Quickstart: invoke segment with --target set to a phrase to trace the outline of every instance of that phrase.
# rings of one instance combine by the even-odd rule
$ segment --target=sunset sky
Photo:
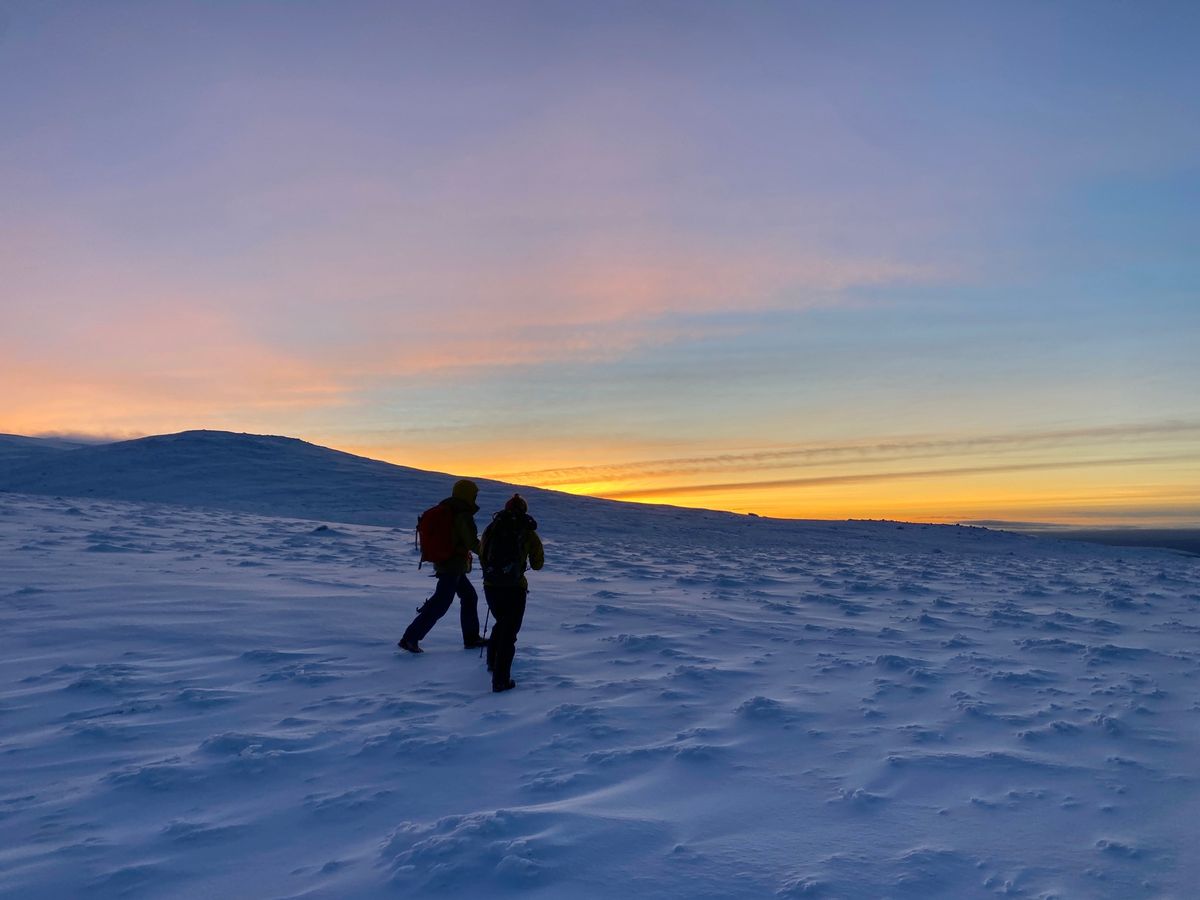
[[[402,464],[620,498],[793,516],[1200,526],[1200,2],[507,2],[0,2],[0,432],[128,437],[198,428],[284,434]]]

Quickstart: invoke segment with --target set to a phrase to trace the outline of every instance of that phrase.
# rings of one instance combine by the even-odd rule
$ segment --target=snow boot
[[[416,640],[405,638],[401,638],[398,642],[398,647],[411,653],[416,654],[424,652]]]
[[[482,636],[475,636],[477,637],[464,639],[464,649],[474,649],[487,647],[489,642],[488,639]]]
[[[510,678],[507,683],[508,684],[494,683],[492,688],[493,692],[502,692],[516,688],[516,682]]]

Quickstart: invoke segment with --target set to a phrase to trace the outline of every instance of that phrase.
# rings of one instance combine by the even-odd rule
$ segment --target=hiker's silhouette
[[[488,667],[492,674],[493,691],[500,692],[517,686],[510,674],[515,653],[516,636],[522,626],[528,591],[528,583],[524,573],[528,567],[538,571],[544,566],[544,549],[536,530],[537,523],[528,513],[527,502],[518,494],[514,494],[502,511],[496,513],[484,532],[480,556],[482,567],[486,600],[495,622],[488,648]]]
[[[474,515],[480,508],[475,504],[479,489],[472,481],[464,479],[454,483],[452,495],[423,515],[439,521],[439,526],[449,530],[447,535],[437,535],[439,547],[444,547],[445,559],[433,559],[437,584],[433,593],[424,603],[398,643],[401,648],[413,653],[423,652],[419,644],[437,622],[448,610],[456,593],[460,600],[460,618],[464,647],[469,649],[484,646],[487,640],[480,636],[477,609],[478,594],[466,574],[472,569],[472,553],[479,552],[480,546]]]

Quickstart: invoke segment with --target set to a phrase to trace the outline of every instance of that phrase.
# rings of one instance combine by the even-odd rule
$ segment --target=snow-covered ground
[[[397,510],[396,526],[260,516],[280,502],[243,490],[239,510],[0,492],[0,897],[363,898],[408,896],[965,898],[976,897],[1197,897],[1200,867],[1200,560],[1162,551],[1094,547],[965,528],[875,523],[785,523],[706,513],[632,507],[529,492],[547,544],[547,570],[536,574],[514,669],[518,690],[493,696],[482,660],[460,646],[455,610],[432,631],[419,658],[398,652],[394,643],[432,584],[416,567],[408,524],[421,506]],[[413,496],[434,502],[442,481],[428,475]],[[334,483],[327,492],[350,511],[357,499]],[[497,486],[482,501],[486,511],[504,498]],[[222,505],[207,488],[195,500]]]

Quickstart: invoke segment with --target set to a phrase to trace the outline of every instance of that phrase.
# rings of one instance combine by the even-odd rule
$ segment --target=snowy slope
[[[77,449],[66,453],[39,456],[33,463],[6,466],[0,458],[0,492],[142,501],[335,522],[412,528],[418,512],[446,497],[456,475],[428,472],[364,458],[290,438],[211,431],[191,431]],[[681,550],[698,540],[703,544],[733,542],[739,546],[759,546],[764,540],[783,548],[831,523],[757,519],[730,513],[638,505],[589,498],[475,478],[480,487],[480,525],[518,489],[529,500],[547,532],[586,540],[638,533]],[[965,541],[987,534],[983,529],[951,528]],[[881,525],[878,533],[891,542],[893,525]]]
[[[0,490],[70,496],[85,496],[210,506],[216,508],[303,516],[315,511],[319,516],[354,515],[372,524],[403,507],[407,522],[413,494],[426,487],[430,493],[444,492],[446,477],[395,466],[320,447],[293,438],[234,434],[226,432],[193,431],[74,449],[65,453],[42,453],[34,460],[0,467]]]
[[[52,438],[34,438],[16,435],[0,434],[0,479],[7,469],[25,465],[57,455],[63,451],[77,449],[85,445],[74,442]]]
[[[547,541],[547,570],[536,574],[509,694],[491,695],[482,661],[460,648],[453,612],[432,631],[419,658],[397,652],[393,643],[432,584],[415,567],[403,498],[432,502],[445,493],[445,477],[380,469],[383,484],[317,466],[297,488],[310,512],[327,503],[329,528],[307,518],[262,517],[294,502],[258,470],[228,458],[204,480],[205,454],[195,454],[190,490],[162,472],[164,454],[122,474],[120,460],[75,467],[78,491],[159,491],[158,498],[197,506],[0,492],[0,897],[366,898],[406,896],[659,897],[1192,897],[1200,880],[1200,700],[1200,566],[1182,555],[1047,541],[976,529],[871,523],[791,523],[537,494],[532,506]],[[355,509],[364,517],[391,513],[402,527],[346,523]],[[304,472],[302,460],[276,457],[273,466]],[[508,489],[489,485],[485,511]]]
[[[292,438],[211,431],[193,431],[75,449],[67,453],[39,454],[35,460],[6,464],[0,455],[0,491],[142,501],[350,523],[412,527],[418,512],[448,495],[454,476],[408,468],[325,448]],[[577,519],[585,522],[581,534],[645,526],[647,508],[524,487],[519,488],[544,516],[555,519],[556,530],[574,529]],[[480,505],[484,511],[498,510],[517,487],[477,478],[481,488]],[[700,513],[688,520],[694,528],[715,524],[722,528],[740,517],[727,513]],[[650,518],[666,531],[680,511],[664,508],[650,511]]]

